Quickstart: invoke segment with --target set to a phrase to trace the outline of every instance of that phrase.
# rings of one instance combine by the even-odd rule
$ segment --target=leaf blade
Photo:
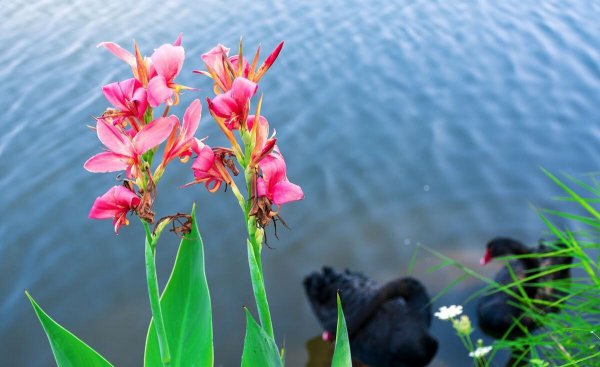
[[[254,319],[246,307],[245,309],[247,323],[241,366],[244,367],[254,367],[258,366],[271,367],[283,367],[282,360],[277,347],[272,339],[265,331]]]
[[[172,272],[160,300],[167,337],[172,357],[170,367],[184,366],[188,367],[197,366],[201,367],[212,366],[214,361],[212,319],[210,295],[205,272],[203,243],[197,225],[194,208],[192,214],[192,228],[190,233],[184,236],[180,244]],[[152,320],[148,330],[144,360],[145,366],[162,367],[157,335]]]
[[[351,367],[352,363],[349,340],[347,329],[340,298],[338,293],[337,298],[338,317],[337,324],[335,347],[334,353],[331,366],[334,367]]]
[[[35,301],[28,292],[25,292],[31,303],[37,316],[45,331],[51,346],[58,367],[77,367],[81,366],[98,367],[112,367],[112,365],[103,357],[72,333],[63,327],[51,318]]]

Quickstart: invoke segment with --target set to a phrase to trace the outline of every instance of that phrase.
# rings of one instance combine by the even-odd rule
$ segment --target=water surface
[[[92,201],[114,183],[114,175],[93,175],[83,170],[82,163],[101,146],[87,126],[107,105],[98,87],[130,76],[127,67],[95,44],[109,39],[130,48],[135,37],[146,54],[183,31],[187,57],[179,82],[201,89],[184,95],[179,112],[192,100],[210,95],[210,82],[190,71],[201,67],[198,56],[219,42],[233,46],[243,34],[247,51],[261,43],[266,51],[285,39],[284,52],[260,84],[264,95],[263,112],[276,130],[291,180],[303,186],[307,199],[284,207],[282,214],[293,230],[281,232],[274,249],[264,252],[264,266],[277,339],[285,342],[288,366],[302,366],[308,359],[304,343],[321,331],[303,295],[302,277],[325,264],[362,271],[382,282],[405,274],[410,253],[422,243],[475,267],[484,243],[495,235],[510,235],[529,242],[537,241],[545,229],[531,206],[561,208],[551,197],[559,192],[539,170],[540,166],[581,176],[599,168],[600,107],[600,5],[594,1],[362,1],[294,2],[266,1],[202,2],[66,1],[51,0],[34,2],[4,1],[0,29],[0,109],[4,111],[0,139],[0,207],[4,208],[0,225],[0,355],[13,366],[52,366],[51,349],[22,291],[28,289],[51,315],[118,366],[140,366],[149,313],[143,263],[143,230],[135,223],[114,237],[110,223],[86,219]],[[189,166],[173,164],[162,181],[156,209],[160,214],[187,210],[197,201],[199,224],[205,241],[208,279],[211,288],[217,366],[239,365],[244,329],[242,306],[253,304],[246,258],[245,240],[239,209],[230,193],[209,194],[200,187],[177,189],[192,178]],[[442,341],[434,366],[467,366],[468,356],[446,323],[434,322],[433,331]],[[421,252],[414,274],[426,283],[434,295],[460,274],[425,271],[438,260]],[[165,282],[179,241],[167,235],[159,247],[159,277]],[[469,279],[433,304],[460,303],[482,284]],[[213,144],[225,144],[214,123],[205,112],[198,135],[210,135]]]

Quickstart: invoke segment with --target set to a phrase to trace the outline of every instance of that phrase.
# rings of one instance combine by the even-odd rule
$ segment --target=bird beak
[[[491,255],[489,249],[486,249],[486,251],[484,255],[481,259],[479,264],[483,266],[487,264],[491,261]]]
[[[334,337],[333,337],[332,333],[326,330],[322,332],[322,340],[327,342],[331,342],[334,341]]]

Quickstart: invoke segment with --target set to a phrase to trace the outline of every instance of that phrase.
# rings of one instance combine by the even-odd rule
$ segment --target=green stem
[[[267,334],[274,340],[274,333],[271,318],[264,281],[262,266],[260,258],[260,250],[258,250],[258,258],[256,255],[256,247],[248,239],[248,258],[252,283],[253,291],[261,325]]]
[[[248,258],[253,291],[261,325],[267,334],[274,340],[274,334],[265,286],[262,266],[261,255],[262,244],[257,239],[256,233],[257,229],[257,225],[255,217],[249,215],[252,205],[252,172],[244,167],[246,184],[247,184],[248,199],[243,209],[248,235]]]
[[[158,339],[159,348],[163,366],[167,367],[170,365],[171,357],[160,304],[160,296],[157,279],[155,260],[155,247],[157,238],[153,237],[146,221],[142,221],[146,230],[145,253],[145,258],[146,272],[148,287],[148,291],[151,309],[154,324]]]

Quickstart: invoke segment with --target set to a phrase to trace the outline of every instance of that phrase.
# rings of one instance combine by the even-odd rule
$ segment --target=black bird
[[[526,306],[516,298],[504,292],[491,293],[480,298],[477,311],[479,327],[486,334],[497,339],[505,338],[511,340],[524,336],[526,332],[531,332],[540,326],[535,320],[530,317],[525,316]],[[542,243],[536,248],[531,248],[516,240],[509,238],[496,238],[487,243],[485,255],[481,260],[482,266],[488,263],[494,258],[511,255],[538,255],[531,257],[527,257],[511,260],[509,263],[516,278],[521,279],[533,277],[540,272],[553,266],[566,265],[572,262],[572,256],[547,256],[539,255],[555,251]],[[557,300],[564,296],[563,292],[553,287],[550,283],[570,279],[570,272],[568,268],[551,272],[546,275],[532,279],[522,284],[523,290],[529,299],[534,300],[552,302]],[[515,281],[508,268],[504,267],[495,275],[495,281],[501,285],[511,284]],[[514,350],[507,366],[520,365],[517,361],[526,353],[522,350]],[[559,311],[559,307],[548,307],[537,304],[540,313],[555,313]],[[521,297],[518,287],[514,286],[509,289]],[[565,244],[556,244],[557,248],[564,248]]]
[[[337,310],[336,295],[339,291],[348,330],[353,358],[372,367],[425,367],[434,357],[438,348],[438,343],[428,332],[432,316],[430,300],[425,288],[418,280],[408,277],[399,279],[380,285],[360,273],[347,270],[341,274],[328,267],[324,267],[321,273],[316,272],[304,278],[304,287],[314,312],[325,330],[324,335],[335,335],[337,320]]]

